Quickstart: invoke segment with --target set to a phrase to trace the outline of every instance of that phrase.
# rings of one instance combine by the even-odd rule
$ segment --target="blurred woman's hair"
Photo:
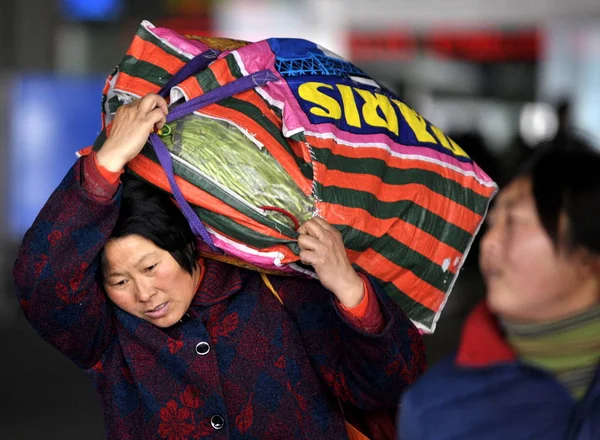
[[[161,190],[130,176],[124,176],[121,198],[121,205],[118,219],[110,238],[121,238],[133,235],[139,235],[149,240],[162,249],[168,251],[181,267],[187,272],[192,274],[197,264],[197,253],[196,238],[181,211],[167,194]],[[102,269],[106,268],[103,255],[102,260]]]
[[[539,218],[545,230],[552,240],[555,246],[564,245],[570,250],[581,248],[600,255],[600,155],[587,140],[579,136],[571,136],[553,139],[538,146],[536,152],[515,177],[530,178],[532,185],[532,192]],[[567,222],[566,235],[561,237],[560,220],[564,212]]]

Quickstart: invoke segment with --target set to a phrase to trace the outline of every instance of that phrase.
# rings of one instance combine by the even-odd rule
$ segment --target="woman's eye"
[[[124,286],[127,282],[127,280],[121,280],[113,284],[113,286]]]
[[[158,264],[154,264],[150,266],[149,266],[144,270],[147,272],[149,272],[155,269],[157,265]]]
[[[495,223],[497,215],[495,214],[488,214],[487,218],[485,219],[485,223],[488,228],[491,228]]]

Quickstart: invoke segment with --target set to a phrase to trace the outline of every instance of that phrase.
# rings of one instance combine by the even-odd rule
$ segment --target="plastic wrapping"
[[[196,114],[192,114],[170,123],[171,134],[163,137],[163,141],[176,159],[203,179],[211,181],[222,190],[257,212],[269,218],[283,227],[292,228],[297,227],[292,219],[301,224],[313,217],[316,209],[314,198],[303,193],[290,176],[263,146],[254,142],[238,128],[229,122],[212,119]]]

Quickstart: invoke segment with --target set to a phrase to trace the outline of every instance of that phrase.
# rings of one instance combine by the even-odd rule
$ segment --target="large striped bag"
[[[99,149],[118,107],[153,91],[167,97],[171,106],[167,125],[160,133],[151,134],[149,144],[128,166],[128,171],[173,194],[202,242],[205,255],[242,264],[267,272],[315,275],[298,261],[297,226],[317,214],[340,230],[352,264],[375,278],[423,331],[431,333],[497,187],[458,145],[354,65],[308,40],[274,38],[255,43],[185,36],[143,21],[120,65],[107,81],[104,92],[103,113],[104,130],[94,146]]]

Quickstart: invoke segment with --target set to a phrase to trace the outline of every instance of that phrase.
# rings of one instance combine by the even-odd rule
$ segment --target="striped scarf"
[[[503,321],[508,341],[518,354],[521,361],[549,372],[561,383],[566,387],[574,398],[578,400],[584,396],[592,381],[600,359],[600,304],[576,315],[562,319],[543,323],[525,324]]]

